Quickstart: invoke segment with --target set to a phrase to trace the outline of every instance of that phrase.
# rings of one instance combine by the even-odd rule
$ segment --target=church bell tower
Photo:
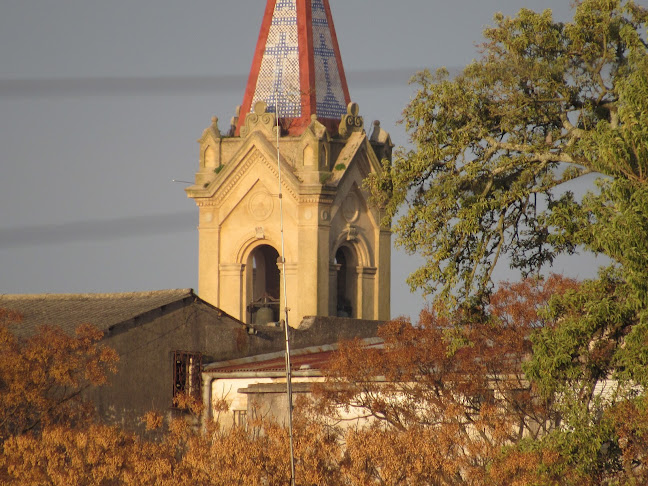
[[[195,200],[199,209],[199,295],[238,319],[255,325],[278,321],[284,316],[279,199],[279,170],[283,210],[286,283],[290,326],[297,327],[305,316],[335,316],[376,320],[390,319],[390,228],[381,224],[382,209],[370,205],[363,181],[369,174],[381,171],[381,159],[391,159],[392,144],[389,136],[376,121],[368,137],[358,107],[350,97],[328,0],[268,0],[242,105],[225,133],[220,131],[216,117],[199,140],[200,148],[199,166],[194,185],[186,189],[189,197]]]

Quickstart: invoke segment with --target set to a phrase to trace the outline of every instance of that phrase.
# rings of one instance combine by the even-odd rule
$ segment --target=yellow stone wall
[[[350,301],[350,317],[383,320],[390,319],[390,230],[380,225],[380,210],[369,206],[362,182],[367,175],[381,167],[374,148],[382,143],[392,151],[389,137],[382,142],[369,139],[362,128],[332,137],[315,119],[302,136],[279,138],[283,197],[279,200],[275,115],[265,112],[265,106],[257,106],[258,117],[249,117],[241,137],[222,137],[215,118],[200,140],[199,168],[194,185],[187,189],[188,196],[195,200],[199,208],[199,296],[238,319],[249,321],[248,305],[272,270],[267,267],[268,245],[281,254],[280,202],[283,206],[286,282],[289,312],[288,323],[295,328],[306,315],[338,315],[340,302]],[[338,299],[338,279],[341,271],[346,273],[348,299]],[[346,257],[343,265],[335,261],[339,248]],[[281,304],[280,319],[284,317],[283,283],[281,283]],[[250,255],[257,255],[256,267]]]

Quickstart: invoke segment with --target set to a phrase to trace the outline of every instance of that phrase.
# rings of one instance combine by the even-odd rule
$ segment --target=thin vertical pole
[[[278,180],[278,190],[280,221],[281,251],[281,263],[282,267],[285,322],[284,326],[285,330],[285,358],[287,389],[288,413],[289,438],[290,454],[290,485],[295,486],[295,464],[294,453],[293,420],[292,385],[292,377],[290,347],[289,324],[288,316],[289,312],[287,294],[286,270],[283,207],[282,186],[282,175],[280,157],[280,133],[281,129],[279,121],[280,117],[280,104],[279,99],[280,93],[276,91],[275,96],[276,107],[275,112],[277,124],[276,128],[277,132],[276,144],[277,148]]]

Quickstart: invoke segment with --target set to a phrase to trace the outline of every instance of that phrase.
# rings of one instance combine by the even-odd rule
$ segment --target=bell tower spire
[[[376,121],[369,137],[357,104],[350,99],[328,0],[268,0],[243,104],[225,133],[221,133],[216,116],[200,138],[199,166],[194,184],[185,191],[199,206],[199,291],[202,298],[235,317],[255,325],[280,321],[287,311],[290,325],[298,326],[307,315],[382,320],[390,318],[390,229],[384,218],[384,208],[372,204],[363,180],[383,170],[384,161],[391,159],[393,145],[388,133]],[[282,246],[281,221],[285,230],[285,250]],[[281,206],[277,189],[281,183]],[[283,261],[277,264],[282,249]]]
[[[237,134],[257,102],[262,101],[266,103],[268,112],[278,114],[283,131],[291,135],[300,135],[312,121],[313,115],[332,133],[337,131],[341,117],[346,114],[350,98],[334,25],[328,0],[268,0],[237,127]]]

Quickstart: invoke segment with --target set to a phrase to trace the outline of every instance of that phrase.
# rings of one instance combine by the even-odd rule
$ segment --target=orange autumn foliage
[[[545,281],[530,279],[514,284],[504,284],[492,297],[490,307],[481,311],[464,311],[450,318],[424,310],[415,326],[405,319],[398,319],[383,326],[380,331],[385,346],[365,348],[359,340],[344,343],[335,359],[330,363],[327,383],[318,387],[318,410],[323,416],[344,419],[344,413],[351,412],[370,418],[372,426],[346,433],[347,459],[342,467],[351,485],[387,484],[407,485],[499,484],[498,479],[491,476],[491,467],[500,456],[503,448],[526,437],[537,438],[555,426],[559,419],[551,403],[538,399],[531,383],[526,378],[521,367],[531,352],[530,334],[539,327],[554,325],[544,321],[538,312],[552,295],[577,287],[573,280],[553,276]]]
[[[91,416],[93,406],[83,400],[82,393],[87,387],[105,384],[108,373],[113,372],[118,358],[115,351],[99,344],[103,333],[91,325],[80,325],[74,336],[68,336],[60,328],[45,326],[41,327],[35,335],[27,338],[18,338],[11,331],[10,326],[20,326],[20,315],[0,309],[0,443],[12,436],[16,436],[51,425],[71,425],[85,421]]]
[[[416,325],[401,319],[386,324],[380,331],[384,346],[367,348],[357,341],[343,343],[328,369],[326,382],[319,385],[315,404],[298,404],[295,417],[296,485],[372,486],[527,485],[596,484],[571,470],[558,450],[541,446],[542,437],[557,428],[561,416],[551,399],[542,400],[522,370],[532,350],[529,335],[537,329],[560,325],[544,319],[539,311],[552,296],[578,287],[575,281],[554,276],[546,280],[530,280],[501,286],[486,309],[464,311],[450,318],[425,311]],[[202,429],[195,428],[191,413],[201,416],[200,403],[185,402],[188,418],[167,421],[163,415],[152,413],[147,416],[149,427],[165,430],[154,442],[106,425],[66,418],[48,410],[37,426],[6,435],[0,460],[0,485],[44,485],[133,486],[137,485],[280,486],[289,483],[288,435],[284,426],[250,414],[247,428],[222,429],[217,421]],[[608,419],[618,431],[625,476],[643,485],[647,472],[637,465],[637,458],[644,458],[648,404],[639,399],[611,409]],[[57,336],[72,354],[71,368],[61,375],[53,364],[45,369],[51,380],[65,378],[68,383],[89,383],[86,371],[94,366],[83,359],[94,359],[98,371],[107,365],[98,348],[71,343]],[[345,411],[359,412],[370,419],[361,426],[345,427]],[[50,403],[73,411],[73,398]],[[517,448],[525,440],[539,447]],[[23,342],[16,352],[32,349]],[[92,372],[93,381],[99,383],[101,374]],[[0,367],[0,372],[13,376],[8,369]]]
[[[98,486],[282,486],[288,484],[289,476],[288,445],[287,431],[280,425],[260,419],[255,421],[249,430],[238,427],[222,430],[215,423],[206,430],[196,431],[183,419],[175,419],[169,425],[168,431],[159,442],[149,441],[114,427],[94,424],[83,428],[61,427],[46,427],[41,434],[27,434],[7,440],[0,458],[0,484],[11,486],[69,485]],[[340,444],[321,427],[308,425],[298,419],[295,439],[300,485],[342,485],[339,472]]]

